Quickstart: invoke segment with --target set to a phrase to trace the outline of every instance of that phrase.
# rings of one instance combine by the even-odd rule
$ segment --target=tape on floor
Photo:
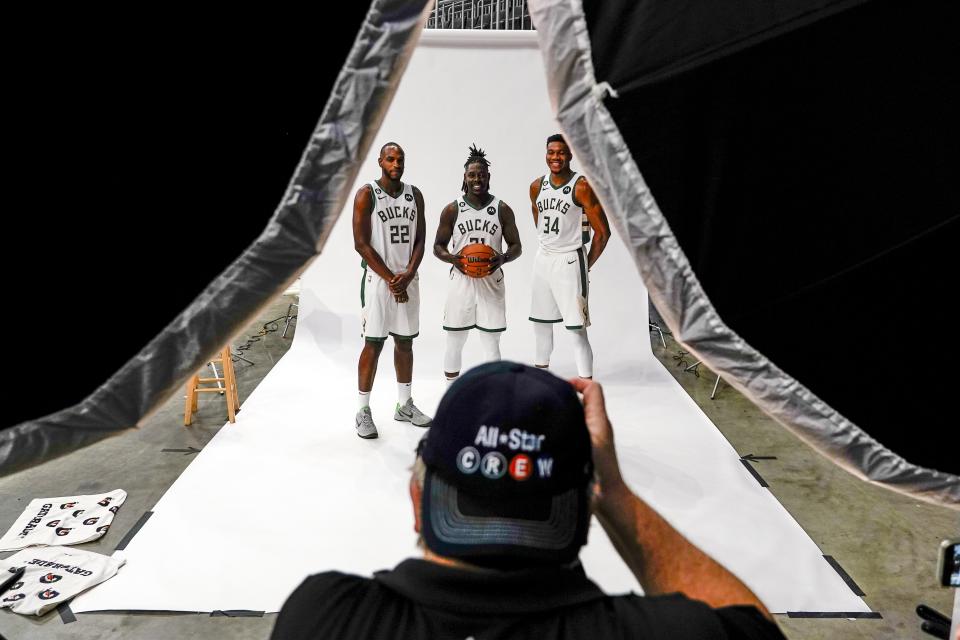
[[[857,596],[864,596],[865,594],[851,577],[843,569],[833,557],[828,555],[823,555],[824,559],[834,568],[844,581]]]
[[[57,608],[59,614],[63,623],[66,624],[72,623],[78,621],[75,615],[70,608],[69,603],[65,602],[60,604]]]
[[[241,610],[215,610],[210,613],[210,617],[263,617],[265,612],[261,611]]]
[[[152,511],[146,511],[137,522],[132,529],[127,532],[127,533],[118,544],[115,550],[123,550],[143,526],[153,513]]]
[[[878,612],[796,612],[788,611],[787,616],[791,618],[852,618],[875,619],[881,619],[882,615]]]

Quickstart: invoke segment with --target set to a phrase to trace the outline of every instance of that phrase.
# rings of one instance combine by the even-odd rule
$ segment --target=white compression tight
[[[592,378],[593,374],[593,354],[591,346],[588,339],[586,329],[580,329],[576,330],[568,330],[574,341],[574,353],[578,374],[582,378]]]
[[[444,358],[444,373],[459,373],[462,365],[462,352],[470,331],[447,331],[446,346]],[[479,338],[483,351],[484,362],[499,361],[501,357],[499,346],[500,342],[501,332],[478,331]]]
[[[463,348],[467,340],[469,332],[468,330],[463,330],[459,331],[446,331],[446,346],[443,365],[445,373],[458,373],[461,368],[462,354]]]
[[[587,335],[586,329],[579,329],[575,330],[566,330],[574,341],[574,355],[579,377],[585,378],[593,376],[593,353]],[[548,366],[553,348],[553,324],[533,322],[535,337],[535,365],[542,367]]]
[[[550,361],[550,357],[553,349],[553,324],[545,323],[533,322],[533,326],[535,337],[535,355],[534,364],[539,367],[547,367]]]
[[[503,332],[490,332],[477,330],[483,351],[484,362],[498,361],[501,360],[500,348],[500,339]]]

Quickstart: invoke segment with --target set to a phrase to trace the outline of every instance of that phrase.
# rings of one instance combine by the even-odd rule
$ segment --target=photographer
[[[621,477],[601,386],[589,380],[564,381],[545,371],[503,361],[475,368],[452,385],[442,400],[430,431],[421,443],[410,484],[415,529],[422,537],[425,558],[405,560],[392,570],[379,572],[371,579],[334,572],[312,575],[289,597],[277,619],[272,638],[568,638],[783,638],[761,602],[742,582],[684,538],[629,488]],[[577,556],[587,537],[591,512],[595,512],[620,554],[643,587],[646,595],[607,596],[587,578]],[[575,391],[583,393],[582,406]]]

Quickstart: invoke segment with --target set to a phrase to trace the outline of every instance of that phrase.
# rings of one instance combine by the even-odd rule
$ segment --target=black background
[[[62,409],[83,399],[145,345],[259,235],[279,203],[366,13],[367,3],[339,4],[337,19],[321,13],[280,16],[258,14],[166,15],[25,15],[6,24],[14,37],[5,41],[4,206],[5,341],[1,353],[10,376],[2,424],[8,426]]]
[[[954,398],[959,384],[952,372],[959,355],[954,306],[958,272],[954,255],[960,239],[958,84],[957,8],[951,3],[910,4],[875,0],[747,47],[721,52],[713,32],[697,65],[666,75],[644,66],[645,47],[672,42],[670,34],[625,24],[622,3],[586,3],[598,80],[612,77],[629,88],[607,103],[659,205],[709,297],[725,322],[759,351],[880,442],[915,464],[960,473]],[[635,45],[632,54],[614,44],[618,28],[630,33]],[[663,19],[663,29],[680,29],[682,23]],[[661,50],[656,54],[668,64],[671,58]]]

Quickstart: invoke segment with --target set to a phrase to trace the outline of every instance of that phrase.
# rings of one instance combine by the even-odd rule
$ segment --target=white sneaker
[[[432,422],[432,418],[421,412],[413,403],[412,398],[409,398],[403,405],[397,404],[394,417],[395,420],[409,422],[416,426],[426,428],[431,426]]]
[[[373,439],[378,437],[378,432],[369,407],[365,407],[356,413],[356,428],[357,434],[360,438],[369,439]]]

